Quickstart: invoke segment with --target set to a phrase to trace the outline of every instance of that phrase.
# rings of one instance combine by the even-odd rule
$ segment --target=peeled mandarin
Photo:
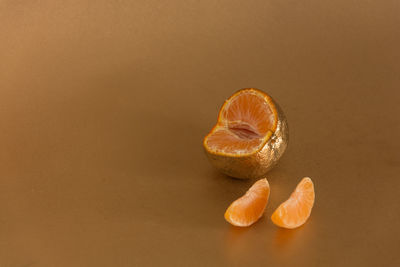
[[[229,98],[224,104],[220,110],[217,123],[204,139],[203,144],[204,148],[209,160],[214,167],[223,173],[236,178],[257,178],[262,177],[275,165],[286,149],[288,141],[288,128],[285,116],[275,101],[263,91],[252,88],[246,88],[238,91]]]

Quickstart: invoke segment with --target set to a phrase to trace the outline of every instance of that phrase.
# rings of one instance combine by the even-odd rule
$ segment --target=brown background
[[[247,265],[283,266],[300,265],[314,266],[399,265],[400,230],[400,154],[399,104],[400,70],[400,1],[322,1],[318,0],[296,1],[59,1],[40,1],[0,1],[0,266],[198,266]],[[286,112],[290,128],[290,145],[280,163],[268,176],[272,191],[265,216],[252,227],[245,229],[234,228],[224,221],[223,214],[230,202],[243,194],[253,181],[234,180],[218,173],[209,165],[203,152],[202,139],[214,124],[221,104],[235,91],[244,87],[257,87],[271,94]],[[316,203],[310,220],[301,228],[292,231],[277,229],[268,218],[278,204],[287,198],[303,176],[313,177],[316,189]]]

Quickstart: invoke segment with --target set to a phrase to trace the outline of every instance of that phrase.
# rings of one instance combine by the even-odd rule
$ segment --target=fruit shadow
[[[305,224],[297,228],[293,229],[288,229],[277,227],[277,228],[274,234],[273,240],[274,246],[278,251],[282,251],[284,252],[289,250],[294,247],[300,246],[304,246],[312,240],[315,235],[316,230],[310,222],[306,222]]]
[[[298,234],[298,231],[301,229],[288,229],[278,228],[275,233],[274,237],[274,241],[275,245],[278,249],[283,250],[289,246],[295,239]]]
[[[247,257],[249,252],[253,248],[254,244],[254,238],[259,236],[260,231],[262,234],[262,228],[264,228],[265,220],[264,216],[252,225],[248,227],[239,227],[231,225],[227,226],[225,233],[224,243],[224,250],[226,255],[228,259],[235,263],[239,259],[243,259]]]
[[[244,254],[245,254],[247,250],[246,249],[247,245],[245,241],[246,241],[246,234],[250,232],[251,231],[250,227],[238,227],[230,225],[227,230],[225,234],[224,247],[224,249],[228,259],[233,259],[239,257],[239,258]]]

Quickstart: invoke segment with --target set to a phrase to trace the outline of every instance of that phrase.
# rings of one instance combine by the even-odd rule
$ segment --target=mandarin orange
[[[277,162],[284,152],[287,146],[288,140],[288,128],[285,116],[282,111],[273,99],[265,93],[257,89],[251,88],[246,88],[238,91],[226,100],[219,113],[217,123],[210,132],[204,139],[203,144],[208,158],[212,165],[222,172],[230,176],[238,178],[256,178],[264,176]]]

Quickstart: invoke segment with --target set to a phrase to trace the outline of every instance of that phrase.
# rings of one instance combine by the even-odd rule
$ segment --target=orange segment
[[[244,154],[249,153],[258,147],[262,145],[262,139],[258,138],[250,139],[243,139],[236,134],[229,130],[224,128],[219,128],[221,129],[216,130],[213,134],[209,136],[207,141],[208,145],[213,147],[213,150],[219,153],[229,153]]]
[[[242,227],[249,226],[257,221],[263,214],[268,201],[270,191],[269,184],[267,179],[261,179],[254,183],[252,187],[247,191],[245,195],[234,201],[228,208],[225,213],[225,219],[233,225]]]
[[[304,224],[310,216],[312,208],[314,204],[315,196],[314,187],[313,183],[311,179],[305,176],[297,186],[295,190],[291,195],[288,200],[282,203],[274,212],[271,217],[272,222],[280,227],[292,229],[300,226]]]
[[[254,89],[244,89],[239,91],[229,98],[222,107],[219,115],[217,124],[206,137],[204,141],[205,148],[210,152],[216,154],[234,156],[241,156],[251,154],[261,150],[276,128],[278,119],[276,108],[270,97],[261,91]]]
[[[253,131],[256,136],[265,135],[273,126],[275,120],[274,115],[270,107],[265,99],[265,96],[258,94],[258,92],[249,91],[247,92],[243,92],[236,97],[231,100],[224,111],[222,119],[227,121],[229,129],[233,130],[237,127],[243,125],[245,128],[250,127],[250,131]]]

